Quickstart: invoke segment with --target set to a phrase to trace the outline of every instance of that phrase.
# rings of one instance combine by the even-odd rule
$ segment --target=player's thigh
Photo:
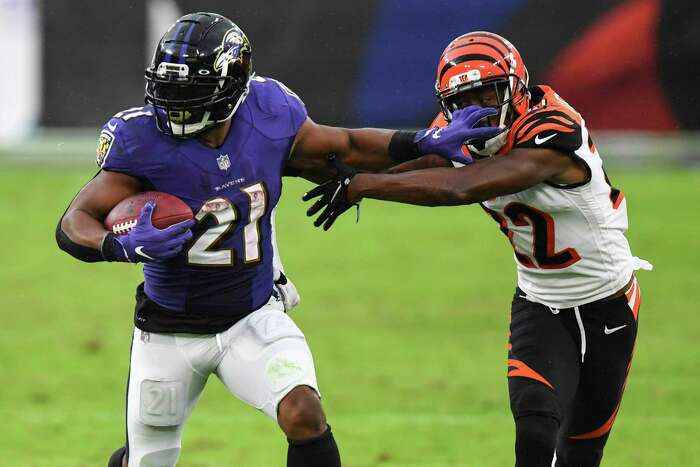
[[[234,395],[248,404],[264,412],[276,420],[278,403],[295,387],[303,385],[308,386],[318,392],[318,388],[312,355],[303,333],[281,307],[274,304],[267,305],[248,316],[225,333],[225,341],[228,346],[227,351],[216,370],[217,375]]]
[[[584,363],[581,368],[581,377],[578,390],[562,430],[561,442],[580,440],[591,440],[604,437],[611,429],[619,408],[630,367],[637,334],[637,316],[628,305],[626,298],[622,297],[599,304],[582,315],[587,341],[587,350]]]
[[[136,329],[133,337],[127,401],[127,436],[129,467],[164,466],[175,465],[179,456],[182,432],[186,421],[200,396],[206,382],[206,374],[194,370],[191,360],[174,335],[146,333]]]
[[[522,299],[516,295],[513,302],[511,316],[508,361],[508,381],[512,412],[515,418],[530,415],[544,415],[553,417],[561,421],[578,385],[580,358],[578,343],[570,331],[568,322],[572,318],[564,313],[553,312],[545,306]]]

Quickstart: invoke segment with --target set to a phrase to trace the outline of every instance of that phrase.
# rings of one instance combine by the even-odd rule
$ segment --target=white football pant
[[[276,420],[278,403],[294,388],[303,384],[318,391],[312,355],[302,332],[285,312],[282,302],[273,297],[267,304],[239,321],[226,331],[213,335],[150,333],[135,329],[133,338],[128,389],[127,422],[129,458],[129,467],[169,467],[175,465],[179,456],[184,426],[201,394],[210,374],[215,373],[233,395]]]

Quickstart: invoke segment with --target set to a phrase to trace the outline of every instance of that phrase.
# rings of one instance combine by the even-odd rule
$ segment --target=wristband
[[[416,132],[399,130],[394,133],[389,144],[388,150],[389,156],[391,159],[399,163],[415,159],[422,155],[419,150],[417,144],[414,140],[416,136]]]
[[[123,262],[131,262],[125,252],[124,249],[118,241],[116,235],[109,231],[104,238],[101,247],[101,254],[105,261],[112,262],[116,261]]]

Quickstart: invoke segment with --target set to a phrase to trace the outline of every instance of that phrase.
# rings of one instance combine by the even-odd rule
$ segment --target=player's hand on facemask
[[[288,312],[300,303],[300,296],[295,286],[291,281],[281,270],[275,269],[273,273],[274,275],[274,288],[277,292],[284,306],[285,312]]]
[[[151,219],[152,213],[155,208],[155,203],[149,202],[144,205],[135,227],[126,234],[114,238],[117,260],[125,261],[134,263],[139,262],[163,261],[177,256],[182,250],[184,245],[192,239],[192,233],[191,229],[195,224],[194,220],[190,219],[175,224],[165,229],[159,229],[153,226]]]
[[[497,113],[496,109],[488,107],[484,108],[476,105],[472,105],[455,111],[452,115],[452,119],[448,126],[441,128],[433,128],[422,130],[417,133],[414,141],[418,146],[418,150],[423,154],[435,153],[450,160],[464,164],[469,164],[473,162],[471,156],[463,153],[462,146],[477,141],[483,141],[498,135],[504,130],[498,127],[484,126],[477,126],[481,120]]]

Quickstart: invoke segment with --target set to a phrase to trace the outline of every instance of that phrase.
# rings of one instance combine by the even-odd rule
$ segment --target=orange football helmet
[[[491,85],[497,97],[498,125],[502,128],[507,129],[517,117],[528,112],[530,101],[530,95],[528,89],[528,72],[519,52],[508,40],[494,33],[483,31],[475,31],[460,36],[452,41],[442,53],[437,67],[436,92],[441,109],[447,121],[451,120],[452,113],[465,105],[464,98],[466,93]],[[480,148],[470,148],[473,152],[483,155],[492,155],[506,142],[506,131],[488,141]]]

